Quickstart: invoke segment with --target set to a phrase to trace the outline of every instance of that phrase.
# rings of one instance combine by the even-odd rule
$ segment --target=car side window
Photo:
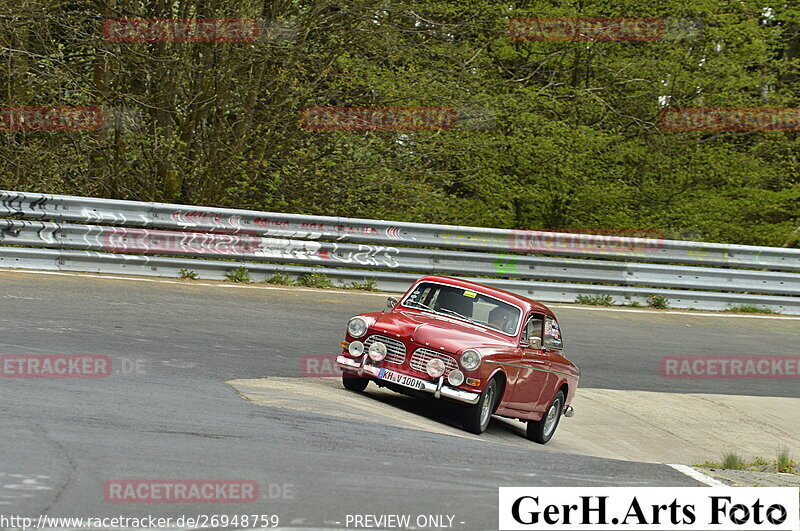
[[[436,296],[439,292],[439,290],[435,289],[435,285],[429,284],[421,284],[408,296],[408,301],[413,302],[419,302],[431,307],[435,302]]]
[[[550,348],[559,349],[563,348],[562,336],[559,324],[557,322],[553,317],[547,316],[545,320],[544,343],[543,342],[545,348]]]
[[[534,348],[540,348],[542,341],[542,333],[543,315],[539,314],[531,314],[526,321],[526,324],[523,333],[522,340]]]

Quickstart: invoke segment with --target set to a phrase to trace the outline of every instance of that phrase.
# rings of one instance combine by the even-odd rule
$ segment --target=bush
[[[753,305],[740,305],[725,309],[724,312],[749,313],[776,314],[780,314],[780,312],[771,309],[766,307],[761,307]]]
[[[335,287],[325,274],[313,273],[304,273],[298,277],[297,285],[308,287],[321,288],[331,288]]]
[[[741,457],[735,452],[727,452],[723,457],[722,468],[736,470],[741,470],[745,468],[745,464]]]
[[[252,280],[247,269],[243,266],[240,266],[234,270],[230,270],[225,273],[227,280],[232,282],[247,283],[251,283]]]
[[[180,279],[186,279],[193,280],[198,279],[198,274],[193,270],[183,268],[179,270]]]
[[[665,309],[669,307],[668,298],[664,296],[660,295],[650,295],[648,298],[648,306],[658,309]]]
[[[287,275],[277,272],[270,278],[263,281],[264,283],[280,285],[294,285],[295,283],[293,279]]]
[[[368,291],[378,291],[377,285],[377,281],[373,279],[369,279],[362,283],[355,281],[345,286],[346,289],[350,289]]]
[[[791,458],[788,449],[781,449],[779,452],[775,463],[776,465],[777,472],[786,473],[790,473],[794,472],[796,467],[797,467],[798,463]]]
[[[576,303],[582,304],[593,305],[607,306],[611,306],[615,303],[611,295],[578,295],[575,300]]]

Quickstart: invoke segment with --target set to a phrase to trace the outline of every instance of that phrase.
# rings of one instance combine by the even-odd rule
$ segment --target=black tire
[[[563,391],[559,390],[540,420],[538,421],[528,421],[527,425],[526,434],[528,439],[541,444],[546,444],[553,436],[558,426],[563,412],[565,399]]]
[[[369,384],[369,378],[363,378],[347,373],[343,373],[342,378],[342,383],[345,389],[352,391],[359,392],[363,392]]]
[[[481,434],[487,429],[496,404],[499,397],[499,385],[494,377],[487,385],[481,394],[480,398],[476,404],[469,405],[464,409],[462,422],[464,430],[476,434]]]

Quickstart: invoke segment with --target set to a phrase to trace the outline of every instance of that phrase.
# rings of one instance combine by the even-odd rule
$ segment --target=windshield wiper
[[[503,329],[491,323],[467,317],[455,311],[445,308],[440,308],[439,312],[446,312],[469,322],[480,326],[484,326],[503,332]]]
[[[472,321],[485,326],[489,328],[504,332],[504,330],[500,327],[494,324],[488,322],[482,321]]]
[[[436,313],[436,311],[431,307],[423,303],[417,301],[409,300],[404,302],[404,304],[409,305],[409,304],[414,305],[420,308]]]
[[[453,315],[457,317],[473,323],[478,323],[478,321],[476,321],[453,310],[451,310],[447,308],[441,308],[440,307],[439,312],[446,312]]]

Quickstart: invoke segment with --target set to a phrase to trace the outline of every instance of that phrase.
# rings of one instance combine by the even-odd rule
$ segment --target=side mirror
[[[394,308],[398,303],[398,299],[391,296],[387,298],[387,307],[386,305],[387,310],[390,310]]]
[[[523,340],[520,342],[520,346],[528,348],[538,349],[541,348],[541,337],[535,336],[527,340]]]

